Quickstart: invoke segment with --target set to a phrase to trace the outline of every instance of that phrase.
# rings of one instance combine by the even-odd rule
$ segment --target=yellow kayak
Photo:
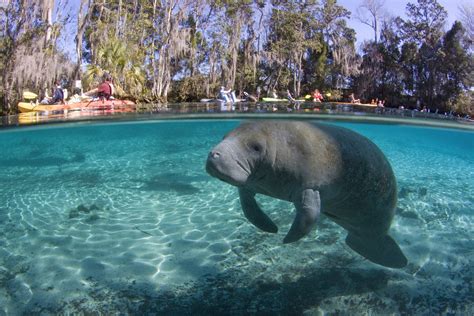
[[[27,100],[33,100],[37,98],[38,96],[38,95],[32,92],[28,91],[24,91],[23,94],[23,98]]]
[[[18,108],[21,113],[33,112],[54,111],[64,110],[68,106],[66,105],[48,105],[38,104],[27,102],[21,102],[18,104]]]
[[[18,104],[18,108],[21,113],[34,112],[45,112],[69,110],[81,109],[100,110],[118,109],[127,110],[135,110],[135,104],[133,101],[125,100],[119,100],[115,99],[113,100],[105,100],[89,101],[85,101],[69,104],[48,105],[31,103],[29,102],[21,102]]]

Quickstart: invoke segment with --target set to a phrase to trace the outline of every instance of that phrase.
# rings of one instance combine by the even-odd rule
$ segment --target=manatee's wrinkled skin
[[[207,160],[206,169],[209,174],[238,188],[244,215],[257,227],[268,232],[277,232],[277,227],[261,210],[253,197],[258,193],[295,203],[297,214],[290,230],[284,240],[285,243],[293,242],[308,234],[321,212],[343,227],[349,232],[346,242],[352,249],[373,262],[389,267],[400,268],[407,264],[407,260],[396,243],[388,234],[395,208],[397,197],[396,181],[390,164],[377,146],[365,137],[347,129],[335,126],[283,120],[279,121],[262,120],[243,124],[226,135],[222,141],[210,152]]]

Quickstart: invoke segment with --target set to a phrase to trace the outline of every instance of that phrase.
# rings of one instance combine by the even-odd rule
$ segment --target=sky
[[[363,41],[373,39],[373,30],[368,26],[361,23],[361,22],[354,18],[356,11],[363,1],[361,0],[338,0],[338,3],[347,8],[351,13],[352,18],[348,21],[348,25],[356,31],[357,45],[360,46]],[[459,19],[459,12],[458,8],[463,4],[472,3],[467,0],[438,0],[438,3],[444,7],[448,14],[446,29],[449,29],[455,21]],[[416,0],[407,1],[405,0],[384,0],[384,8],[390,15],[395,16],[405,17],[405,11],[407,3],[416,3]]]
[[[363,24],[354,17],[357,9],[364,0],[338,0],[338,3],[351,11],[351,18],[348,22],[348,25],[356,31],[357,47],[359,48],[363,41],[373,39],[373,30],[368,26]],[[459,5],[470,3],[473,0],[436,0],[447,10],[448,14],[446,29],[451,27],[455,20],[459,19]],[[416,0],[384,0],[384,8],[390,15],[405,17],[405,10],[407,2],[415,3],[418,1]],[[59,43],[71,57],[75,56],[74,37],[68,36],[62,39],[62,43]],[[77,16],[80,0],[71,0],[66,2],[68,6],[64,8],[63,4],[61,9],[57,8],[56,9],[65,10],[72,14]],[[76,25],[77,18],[74,17],[73,22],[68,27],[68,33],[71,32],[74,34]],[[56,4],[65,2],[60,0]]]

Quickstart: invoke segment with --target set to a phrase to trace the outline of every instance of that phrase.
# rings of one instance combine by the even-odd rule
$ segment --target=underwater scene
[[[207,174],[205,167],[209,151],[230,131],[241,123],[237,120],[184,120],[94,124],[86,123],[0,130],[0,266],[0,315],[43,314],[200,315],[219,314],[230,315],[253,314],[289,315],[357,314],[474,315],[474,131],[387,124],[324,122],[353,130],[371,139],[383,152],[391,164],[397,180],[398,201],[390,232],[408,259],[408,265],[401,269],[386,268],[369,261],[350,249],[344,242],[347,232],[323,214],[310,234],[289,245],[282,242],[294,219],[295,211],[292,203],[261,195],[256,196],[258,204],[280,229],[276,234],[265,233],[254,226],[243,216],[237,189]]]

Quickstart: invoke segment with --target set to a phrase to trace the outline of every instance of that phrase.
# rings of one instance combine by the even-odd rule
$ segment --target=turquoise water
[[[314,231],[297,243],[283,245],[282,240],[293,220],[293,207],[289,203],[261,196],[257,199],[279,228],[278,235],[263,233],[249,223],[242,214],[236,189],[207,175],[204,167],[208,151],[221,140],[224,134],[238,125],[238,121],[205,121],[197,120],[94,125],[86,124],[0,131],[1,152],[0,157],[0,315],[76,313],[131,314],[301,314],[336,313],[474,314],[473,278],[474,272],[474,133],[467,131],[389,125],[334,123],[354,130],[372,139],[388,157],[397,176],[399,194],[398,209],[390,231],[409,259],[409,265],[401,270],[387,269],[367,261],[349,249],[344,242],[345,230],[323,217]]]

